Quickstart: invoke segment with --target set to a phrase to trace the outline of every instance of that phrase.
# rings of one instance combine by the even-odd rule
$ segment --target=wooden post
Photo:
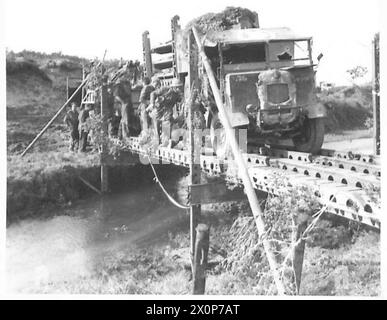
[[[379,91],[380,71],[380,55],[379,38],[379,34],[376,34],[373,41],[372,46],[373,50],[372,59],[372,93],[373,115],[373,127],[374,149],[374,155],[380,155],[380,95]]]
[[[198,224],[196,231],[195,256],[194,254],[193,282],[194,283],[193,290],[193,294],[204,294],[205,292],[206,271],[208,259],[209,243],[209,227],[205,224]]]
[[[177,57],[176,48],[176,32],[180,29],[179,20],[180,19],[178,15],[175,15],[171,20],[172,41],[172,51],[173,67],[173,71],[174,77],[178,77]]]
[[[200,145],[195,145],[195,131],[193,125],[193,114],[191,106],[195,98],[195,88],[197,88],[197,61],[193,46],[194,42],[192,31],[188,40],[188,47],[190,51],[189,58],[189,72],[187,82],[185,88],[185,98],[190,98],[187,104],[188,118],[189,142],[190,164],[189,166],[190,172],[188,183],[191,185],[201,183],[200,152],[198,149]],[[195,229],[201,214],[201,205],[190,205],[190,252],[192,269],[193,269],[193,265],[195,249],[195,240],[196,234]]]
[[[149,34],[149,32],[147,31],[145,31],[142,36],[143,46],[143,56],[145,71],[145,76],[150,78],[150,76],[151,78],[153,73],[152,66],[151,47],[150,43]]]
[[[107,87],[104,83],[101,87],[101,115],[103,123],[102,126],[102,132],[103,140],[101,148],[101,191],[103,194],[108,192],[108,167],[104,162],[103,158],[104,159],[107,153],[107,146],[105,140],[107,137],[107,116],[109,109],[108,111],[107,96]]]
[[[294,274],[295,292],[297,294],[299,294],[300,287],[301,281],[303,264],[305,247],[305,240],[301,238],[307,226],[306,221],[302,221],[304,222],[299,223],[293,227],[292,236],[292,244],[295,244],[293,248],[292,255],[292,263]]]

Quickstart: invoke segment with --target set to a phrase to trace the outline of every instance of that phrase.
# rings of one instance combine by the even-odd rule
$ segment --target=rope
[[[162,190],[170,202],[176,206],[177,207],[183,209],[188,209],[191,207],[183,205],[177,202],[166,190],[160,181],[158,177],[154,167],[148,154],[147,155],[148,159],[155,177],[154,179],[159,185]]]

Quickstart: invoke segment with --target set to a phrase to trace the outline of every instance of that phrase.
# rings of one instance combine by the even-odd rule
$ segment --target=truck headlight
[[[246,106],[246,110],[248,114],[255,115],[258,109],[258,106],[256,106],[252,104],[249,104]]]

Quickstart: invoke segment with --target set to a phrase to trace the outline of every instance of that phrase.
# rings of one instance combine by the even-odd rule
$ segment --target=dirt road
[[[365,154],[373,154],[373,139],[371,138],[361,138],[359,139],[353,139],[340,141],[328,142],[324,143],[323,148],[329,149],[333,149],[339,151],[351,151],[360,153]]]

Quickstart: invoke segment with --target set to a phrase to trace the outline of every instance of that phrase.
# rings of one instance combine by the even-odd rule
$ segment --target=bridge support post
[[[193,283],[194,281],[193,290],[193,294],[204,294],[205,292],[206,271],[208,258],[209,242],[209,227],[205,224],[198,224],[196,231],[196,236],[195,251],[193,269]]]
[[[188,183],[191,185],[201,184],[200,152],[200,146],[202,145],[197,143],[197,136],[194,131],[192,105],[194,103],[196,96],[195,88],[197,88],[198,79],[197,70],[197,50],[195,55],[194,44],[195,40],[191,31],[188,41],[188,47],[190,51],[189,71],[185,86],[185,97],[187,105],[186,106],[188,113],[189,146],[190,160],[190,166],[189,164],[190,173]],[[195,257],[196,230],[195,230],[201,215],[201,204],[191,205],[189,210],[190,212],[190,255],[194,286],[194,294],[195,292],[195,284],[197,280],[195,278],[195,269],[194,265]],[[204,291],[204,284],[203,286],[203,293]]]
[[[103,164],[101,164],[101,192],[102,194],[106,194],[108,191],[108,186],[109,188],[108,181],[108,166]]]
[[[107,146],[105,140],[107,137],[108,130],[107,125],[107,116],[108,112],[107,97],[107,87],[104,83],[101,87],[101,115],[103,123],[102,126],[102,132],[103,140],[101,148],[101,193],[103,194],[107,193],[109,189],[108,178],[108,166],[105,164],[104,160],[107,154]]]
[[[191,96],[188,105],[189,140],[190,161],[189,170],[190,168],[190,173],[188,181],[189,185],[196,185],[201,183],[200,153],[197,149],[198,147],[195,142],[195,134],[192,123],[192,117],[193,117],[191,108],[192,100],[194,94],[195,93],[191,92]],[[191,204],[189,209],[190,213],[190,254],[191,258],[192,272],[194,269],[194,260],[195,252],[196,232],[195,230],[201,215],[201,204]]]

